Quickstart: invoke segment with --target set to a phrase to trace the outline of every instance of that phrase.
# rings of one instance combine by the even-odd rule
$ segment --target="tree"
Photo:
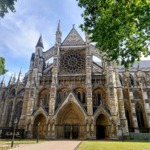
[[[2,17],[6,16],[4,15],[9,12],[9,10],[13,12],[15,12],[15,6],[14,8],[15,2],[18,0],[0,0],[0,17],[4,18]]]
[[[2,57],[0,57],[0,75],[2,75],[6,73],[7,71],[5,68],[5,59]]]
[[[93,0],[95,1],[89,0],[77,0],[80,7],[84,8],[84,11],[82,15],[84,22],[81,26],[82,30],[84,30],[89,36],[92,42],[95,42],[100,51],[105,53],[108,61],[115,61],[120,64],[128,68],[136,61],[140,61],[141,55],[148,56],[148,42],[150,39],[150,0]]]

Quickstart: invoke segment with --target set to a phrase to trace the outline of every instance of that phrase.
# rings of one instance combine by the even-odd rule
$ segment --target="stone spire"
[[[18,75],[17,83],[23,82],[22,81],[22,73],[20,68],[20,71]]]
[[[8,85],[11,85],[13,82],[13,74],[12,74],[9,81]]]
[[[43,44],[42,35],[40,35],[39,39],[36,45],[36,49],[38,47],[40,47],[44,48]]]
[[[56,44],[60,44],[59,45],[61,44],[61,40],[62,34],[60,27],[60,19],[59,21],[56,33]]]
[[[3,78],[1,82],[1,86],[0,84],[1,87],[5,87],[5,77],[3,75]]]
[[[15,84],[16,80],[16,73],[15,73],[12,79],[12,83]]]

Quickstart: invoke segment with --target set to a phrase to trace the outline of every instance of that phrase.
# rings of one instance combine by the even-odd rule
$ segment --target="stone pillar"
[[[137,133],[139,132],[137,119],[135,106],[135,102],[132,102],[131,105],[132,112],[133,118],[133,125],[135,129],[134,131]]]
[[[52,122],[51,129],[51,137],[55,139],[56,137],[56,133],[55,122]]]
[[[37,100],[34,95],[35,95],[34,88],[25,88],[24,98],[23,101],[22,112],[19,122],[19,128],[23,128],[22,129],[26,127],[28,122],[27,123],[27,118],[28,120],[31,116],[33,112],[35,100],[37,101]],[[33,96],[31,98],[31,92],[33,92]],[[32,135],[32,130],[31,133]]]
[[[93,116],[93,109],[92,94],[92,82],[91,84],[92,76],[92,67],[91,69],[92,65],[92,59],[91,52],[89,44],[87,44],[86,51],[86,85],[87,97],[86,95],[87,99],[87,114],[91,116],[92,114]]]
[[[29,126],[27,132],[26,138],[30,138],[29,139],[33,138],[33,128],[34,124],[32,123],[31,123],[27,126]]]
[[[111,107],[110,108],[111,114],[114,116],[116,116],[118,112],[117,113],[118,109],[117,109],[118,107],[117,92],[116,77],[115,72],[113,64],[113,62],[108,62],[106,70],[105,69],[106,75],[106,82],[107,90],[109,95],[108,97],[110,104]]]
[[[55,45],[54,56],[54,66],[52,72],[52,82],[51,87],[50,94],[49,109],[50,107],[49,111],[49,115],[53,115],[55,110],[55,103],[57,95],[56,96],[57,92],[58,77],[58,65],[59,67],[58,62],[59,64],[58,60],[59,54],[59,49],[58,45]]]
[[[27,127],[26,134],[26,138],[32,138],[33,136],[33,130],[32,132],[33,128],[33,124],[29,123],[30,124],[26,125]]]
[[[7,118],[6,119],[7,115],[8,111],[7,113],[8,110],[7,109],[9,106],[9,102],[6,96],[6,99],[3,107],[5,107],[3,109],[1,122],[0,125],[3,126],[1,127],[6,126],[6,122]]]
[[[123,93],[121,88],[118,88],[118,100],[119,110],[120,124],[123,129],[122,128],[123,132],[124,137],[125,136],[129,136],[129,133],[127,120],[125,115],[125,111],[124,107],[125,109],[124,104],[123,97]]]
[[[10,115],[11,115],[9,123],[9,127],[12,127],[14,124],[14,115],[15,111],[16,99],[14,97],[13,102],[12,111]]]
[[[96,136],[94,131],[95,131],[94,119],[91,119],[90,122],[90,133],[91,139],[96,139]]]
[[[2,119],[3,120],[2,118],[4,117],[2,115],[4,111],[4,106],[5,108],[4,103],[5,105],[4,99],[1,103],[0,101],[0,118],[1,121],[0,124],[1,127],[3,123]],[[7,103],[7,105],[8,105],[8,104]],[[6,117],[5,116],[5,118],[6,118]]]
[[[86,138],[89,139],[90,139],[90,127],[88,119],[86,121]]]
[[[117,88],[118,102],[119,116],[120,119],[121,133],[122,131],[124,136],[129,136],[129,133],[127,120],[125,114],[125,109],[123,97],[123,93],[122,86],[120,82],[118,73],[116,70],[116,74]]]
[[[57,90],[56,86],[51,86],[51,90],[50,99],[50,106],[48,107],[50,107],[49,111],[49,115],[53,115],[55,110],[55,106],[56,96]]]
[[[146,125],[145,123],[146,127],[150,128],[150,108],[149,101],[146,99],[148,99],[147,94],[148,93],[143,91],[143,86],[141,82],[140,87],[141,86],[142,100],[144,108],[144,110],[143,110],[145,114],[145,119],[146,123],[145,121]],[[144,113],[143,116],[144,118]]]
[[[112,121],[110,122],[111,126],[111,138],[117,138],[118,128],[119,115],[118,116],[119,112],[118,113],[119,109],[119,105],[118,98],[117,93],[118,95],[117,90],[118,87],[117,82],[117,75],[115,69],[115,63],[113,62],[107,62],[107,67],[105,71],[106,73],[106,85],[108,94],[108,98],[110,106],[111,116],[113,121]],[[113,125],[112,123],[113,122]]]
[[[51,136],[51,124],[52,123],[48,122],[47,127],[47,138],[50,138]]]

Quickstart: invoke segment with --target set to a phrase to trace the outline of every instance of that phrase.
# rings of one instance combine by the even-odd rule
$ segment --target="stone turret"
[[[40,35],[39,39],[36,45],[36,49],[38,47],[42,47],[44,49],[42,37],[42,35]]]
[[[42,35],[40,35],[39,39],[36,45],[36,53],[35,51],[36,58],[37,56],[42,57],[42,52],[44,48],[43,44]]]
[[[44,47],[43,44],[42,35],[40,35],[39,39],[36,45],[36,48],[35,53],[32,54],[30,65],[30,67],[31,71],[34,67],[34,69],[37,68],[38,72],[42,72],[43,70],[44,63],[43,56],[43,51]]]

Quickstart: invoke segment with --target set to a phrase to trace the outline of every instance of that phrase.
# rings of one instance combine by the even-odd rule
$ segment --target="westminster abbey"
[[[90,43],[87,34],[84,41],[77,31],[74,26],[64,40],[62,42],[62,33],[59,22],[56,33],[56,39],[54,44],[49,50],[44,50],[44,46],[41,35],[35,47],[35,51],[31,56],[29,69],[24,78],[21,78],[21,70],[16,80],[13,75],[6,87],[5,82],[3,78],[0,84],[0,126],[1,128],[14,126],[14,120],[17,119],[17,129],[24,129],[24,136],[27,138],[36,138],[38,133],[37,132],[38,130],[40,138],[51,139],[117,139],[121,136],[129,137],[130,133],[149,133],[150,129],[150,61],[146,61],[136,62],[129,71],[125,70],[123,66],[117,66],[115,62],[105,62],[105,55],[102,53]],[[99,61],[95,61],[96,57]]]

